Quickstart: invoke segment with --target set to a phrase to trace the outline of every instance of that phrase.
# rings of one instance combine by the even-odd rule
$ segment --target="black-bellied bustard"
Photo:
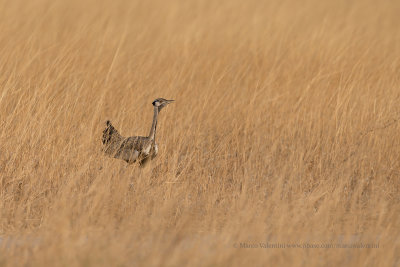
[[[154,112],[152,125],[148,136],[142,136],[122,137],[113,126],[109,120],[106,123],[106,128],[103,132],[102,142],[105,147],[104,151],[108,155],[125,161],[130,164],[136,162],[142,165],[147,162],[149,158],[152,159],[158,154],[158,146],[156,143],[155,139],[157,127],[157,123],[158,115],[162,108],[173,102],[175,100],[168,100],[161,98],[157,98],[152,103],[154,107]]]

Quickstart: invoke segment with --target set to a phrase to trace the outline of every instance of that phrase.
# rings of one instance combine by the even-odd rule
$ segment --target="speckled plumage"
[[[104,146],[104,152],[109,156],[123,160],[130,164],[137,162],[141,165],[145,164],[150,159],[154,159],[158,152],[158,147],[155,141],[155,138],[157,126],[157,121],[158,115],[161,109],[175,100],[168,100],[161,98],[159,98],[153,101],[154,111],[153,122],[148,136],[142,136],[122,137],[109,120],[106,123],[106,127],[103,133],[102,142]]]

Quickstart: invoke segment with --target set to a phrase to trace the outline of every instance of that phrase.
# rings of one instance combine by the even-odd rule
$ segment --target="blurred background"
[[[200,1],[54,0],[10,1],[0,0],[0,263],[5,266],[75,266],[196,265],[200,266],[287,265],[328,266],[332,265],[395,266],[399,264],[400,187],[399,138],[400,3],[395,1],[320,1],[314,0],[252,1]],[[102,151],[101,137],[106,120],[110,120],[123,136],[146,135],[151,127],[153,100],[159,97],[177,100],[160,113],[157,136],[159,151],[157,158],[144,168],[107,157]],[[373,244],[374,248],[311,248],[306,244],[321,246],[331,245]],[[285,244],[285,248],[262,248],[260,244]]]

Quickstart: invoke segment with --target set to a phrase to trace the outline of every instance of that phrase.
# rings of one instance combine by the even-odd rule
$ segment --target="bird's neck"
[[[152,140],[156,139],[155,138],[156,131],[157,125],[158,111],[158,107],[154,106],[154,110],[153,121],[149,135],[149,138]]]

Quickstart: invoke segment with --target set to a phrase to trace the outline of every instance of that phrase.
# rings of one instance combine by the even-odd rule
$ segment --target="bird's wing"
[[[128,163],[132,163],[136,162],[137,159],[139,155],[139,152],[136,150],[133,150],[129,151],[125,151],[124,154],[124,161],[125,159]]]
[[[115,158],[119,158],[126,161],[126,162],[131,163],[135,162],[139,156],[140,155],[140,151],[135,142],[128,142],[128,140],[124,140],[115,156]]]

